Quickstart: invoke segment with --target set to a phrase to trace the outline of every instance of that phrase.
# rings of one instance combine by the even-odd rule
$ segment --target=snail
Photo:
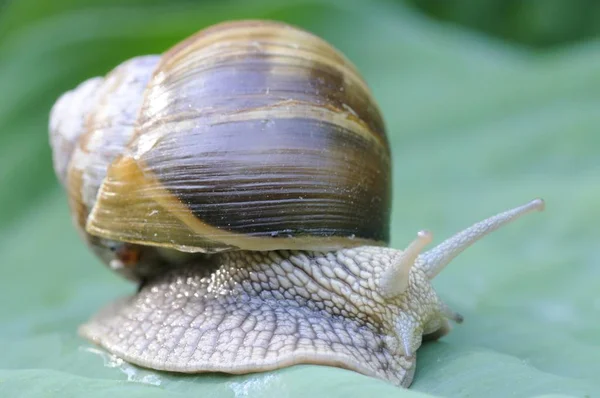
[[[423,250],[432,240],[431,232],[421,230],[404,251],[389,247],[391,192],[391,154],[381,112],[356,66],[327,42],[300,28],[273,21],[235,21],[211,25],[159,55],[141,56],[127,60],[103,77],[91,78],[60,97],[51,110],[49,127],[55,172],[67,193],[74,223],[85,241],[106,265],[140,285],[136,293],[106,306],[79,329],[81,336],[131,363],[158,370],[188,373],[221,372],[236,374],[266,371],[302,363],[341,367],[408,388],[415,373],[416,352],[423,341],[437,339],[450,331],[452,321],[460,323],[463,317],[444,304],[431,287],[431,280],[458,254],[486,234],[531,211],[544,209],[540,198],[477,223],[429,250]]]

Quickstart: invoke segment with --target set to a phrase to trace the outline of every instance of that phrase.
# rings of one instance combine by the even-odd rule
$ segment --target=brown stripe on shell
[[[250,108],[230,113],[214,113],[202,115],[192,111],[176,114],[148,123],[144,127],[144,134],[135,138],[129,147],[129,152],[137,158],[143,157],[145,152],[151,149],[157,141],[170,134],[178,133],[185,130],[190,131],[202,125],[216,125],[224,123],[258,120],[265,122],[275,119],[288,119],[292,118],[311,119],[340,126],[346,129],[348,133],[360,135],[364,140],[373,141],[375,145],[380,146],[385,155],[386,161],[390,160],[385,140],[383,142],[380,136],[374,134],[363,121],[354,115],[333,107],[317,105],[306,102],[289,100],[262,107]]]
[[[230,21],[210,26],[189,37],[173,47],[165,53],[163,58],[164,64],[175,63],[200,48],[214,47],[220,49],[225,46],[229,46],[233,42],[243,42],[250,41],[257,45],[266,39],[273,39],[277,38],[281,46],[298,49],[302,43],[312,48],[313,54],[321,54],[344,67],[351,69],[354,74],[358,75],[356,68],[344,55],[322,39],[298,27],[277,21],[257,20],[241,20],[239,21]]]
[[[145,245],[164,247],[187,252],[216,252],[229,249],[261,250],[293,249],[334,250],[349,246],[372,245],[380,245],[386,243],[357,238],[337,237],[308,236],[299,238],[286,236],[265,238],[228,232],[206,224],[192,214],[189,209],[148,172],[143,173],[139,163],[129,157],[123,157],[113,164],[98,197],[98,203],[88,218],[86,229],[91,234],[113,240]],[[205,238],[212,237],[216,240]]]
[[[256,107],[264,107],[287,101],[300,101],[337,109],[361,119],[382,141],[386,140],[383,119],[365,83],[352,65],[339,52],[322,40],[311,34],[284,24],[261,22],[235,22],[219,28],[211,28],[191,37],[165,54],[149,87],[140,121],[141,131],[145,131],[145,125],[178,114],[192,112],[202,115],[237,112]]]
[[[200,127],[164,136],[154,144],[154,148],[141,157],[148,170],[159,179],[164,187],[174,194],[203,222],[227,231],[257,236],[350,236],[377,241],[387,241],[389,210],[389,159],[382,146],[377,142],[351,132],[342,126],[317,119],[293,118],[293,111],[291,117],[225,122],[210,125],[199,122]]]

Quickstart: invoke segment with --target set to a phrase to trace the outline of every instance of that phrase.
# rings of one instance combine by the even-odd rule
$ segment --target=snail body
[[[310,33],[285,24],[267,21],[240,21],[216,25],[199,32],[162,54],[134,58],[118,66],[104,78],[93,78],[59,98],[50,115],[50,136],[56,173],[67,191],[75,225],[95,253],[114,270],[141,284],[137,294],[108,306],[80,329],[82,335],[130,362],[155,369],[171,371],[249,373],[304,363],[344,367],[407,387],[412,382],[416,351],[424,338],[439,338],[450,330],[449,320],[462,320],[437,297],[429,282],[452,258],[482,236],[526,212],[544,207],[539,199],[481,222],[425,253],[420,253],[432,236],[423,230],[405,251],[388,248],[391,195],[391,160],[383,119],[366,84],[349,60],[328,44]]]

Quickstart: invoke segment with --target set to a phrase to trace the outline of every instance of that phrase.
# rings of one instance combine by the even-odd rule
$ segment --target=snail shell
[[[367,87],[350,61],[318,37],[281,23],[252,21],[221,24],[202,31],[161,55],[135,58],[122,64],[103,79],[93,78],[59,100],[52,111],[51,126],[55,168],[67,188],[77,224],[88,234],[109,241],[168,248],[186,252],[216,252],[224,250],[331,249],[367,244],[384,245],[389,241],[391,174],[390,154],[382,117]]]
[[[130,279],[141,281],[138,293],[108,306],[80,329],[82,335],[128,361],[155,369],[190,373],[213,371],[245,374],[303,363],[339,366],[405,386],[410,385],[415,369],[415,352],[424,339],[438,339],[450,330],[449,320],[463,320],[440,300],[429,283],[455,256],[484,235],[530,211],[543,209],[543,201],[536,200],[473,225],[423,254],[422,250],[433,238],[425,230],[403,251],[384,247],[389,241],[391,161],[382,117],[366,85],[350,62],[324,41],[300,29],[276,22],[242,21],[214,25],[180,43],[162,55],[139,57],[126,61],[103,78],[92,78],[61,97],[51,111],[50,136],[56,173],[67,190],[74,220],[85,240],[104,261]]]

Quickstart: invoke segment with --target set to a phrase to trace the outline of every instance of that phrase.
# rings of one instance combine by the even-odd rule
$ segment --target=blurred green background
[[[524,397],[559,394],[583,397],[600,396],[600,266],[598,258],[600,203],[600,2],[589,0],[382,1],[270,0],[257,1],[93,0],[0,0],[0,368],[0,396],[208,396],[437,396],[458,397],[477,396]],[[87,78],[104,74],[120,62],[135,55],[161,52],[190,34],[212,23],[239,18],[273,18],[297,24],[327,39],[346,54],[362,71],[385,115],[394,157],[393,247],[402,248],[420,228],[432,229],[437,241],[481,218],[541,195],[547,202],[547,212],[533,215],[489,237],[458,258],[434,283],[439,292],[467,321],[442,340],[419,349],[417,374],[412,389],[406,391],[346,370],[301,365],[266,374],[241,376],[173,376],[135,368],[103,354],[77,337],[76,326],[109,301],[135,289],[108,271],[84,248],[71,225],[64,196],[54,177],[47,137],[48,112],[56,96]]]

